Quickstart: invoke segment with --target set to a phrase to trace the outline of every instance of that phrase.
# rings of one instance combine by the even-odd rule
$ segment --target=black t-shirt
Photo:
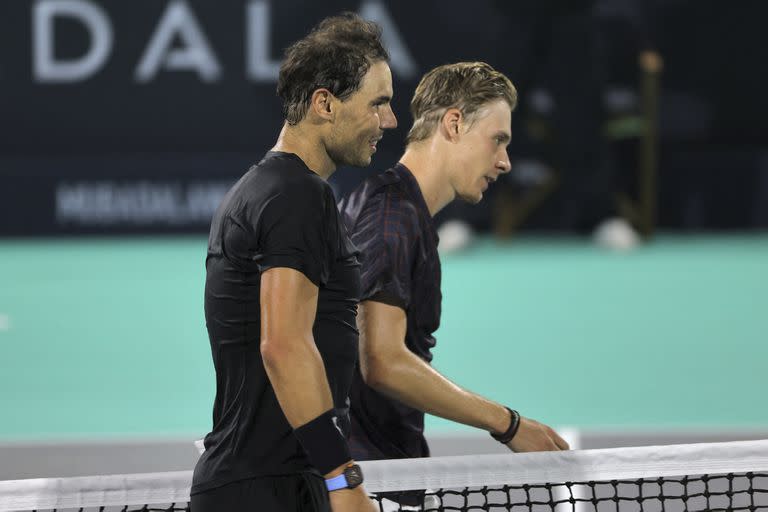
[[[205,450],[194,471],[192,494],[234,481],[256,476],[288,474],[314,470],[283,413],[266,373],[260,351],[260,274],[269,268],[286,267],[300,271],[319,287],[318,305],[313,331],[315,342],[322,357],[342,430],[349,432],[348,395],[358,351],[356,315],[360,292],[360,270],[356,250],[346,234],[330,186],[293,154],[270,152],[244,175],[227,194],[212,220],[206,263],[205,313],[216,376],[216,395],[213,411],[213,429],[205,438]]]
[[[435,226],[416,179],[404,165],[399,165],[367,180],[341,203],[342,214],[353,242],[360,252],[362,290],[361,301],[372,300],[401,307],[407,315],[406,347],[428,363],[432,360],[431,350],[436,343],[433,334],[439,327],[442,295],[440,289],[441,271],[437,248],[438,239]],[[364,460],[429,456],[429,451],[424,435],[424,413],[388,397],[367,386],[357,368],[350,393],[352,428],[350,445],[354,459]]]

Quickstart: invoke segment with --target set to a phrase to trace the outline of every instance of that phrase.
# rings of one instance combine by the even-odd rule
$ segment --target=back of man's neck
[[[410,170],[417,182],[429,210],[431,216],[434,216],[456,197],[450,185],[442,175],[441,170],[442,163],[430,157],[428,149],[423,147],[417,148],[409,147],[399,161],[403,165]]]

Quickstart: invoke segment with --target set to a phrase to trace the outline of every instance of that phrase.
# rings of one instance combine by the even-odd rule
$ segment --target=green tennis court
[[[765,392],[768,387],[768,236],[764,235],[661,237],[653,244],[629,254],[609,253],[581,240],[524,238],[502,245],[486,239],[468,251],[443,258],[444,321],[438,334],[435,365],[455,381],[554,425],[609,429],[750,428],[768,426]],[[209,429],[214,382],[202,310],[205,238],[1,241],[0,249],[0,440],[26,440],[196,436]],[[429,428],[433,433],[461,430],[453,424],[430,418]]]

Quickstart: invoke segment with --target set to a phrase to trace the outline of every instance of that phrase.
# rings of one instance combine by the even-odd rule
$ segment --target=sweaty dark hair
[[[378,61],[388,61],[389,57],[381,42],[381,28],[374,23],[367,21],[354,13],[346,12],[340,15],[324,19],[305,37],[288,47],[280,69],[277,87],[277,93],[283,102],[283,114],[287,122],[292,125],[299,123],[306,115],[313,92],[319,88],[326,88],[335,96],[343,101],[359,89],[363,78],[372,64]]]

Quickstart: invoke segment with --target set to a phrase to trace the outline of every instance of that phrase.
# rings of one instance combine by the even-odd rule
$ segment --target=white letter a
[[[221,69],[192,11],[184,0],[172,0],[166,10],[136,70],[135,79],[139,82],[148,82],[155,76],[161,66],[169,70],[195,70],[202,80],[208,82],[215,81],[221,74]],[[181,38],[184,47],[175,49],[170,48],[176,34]]]

